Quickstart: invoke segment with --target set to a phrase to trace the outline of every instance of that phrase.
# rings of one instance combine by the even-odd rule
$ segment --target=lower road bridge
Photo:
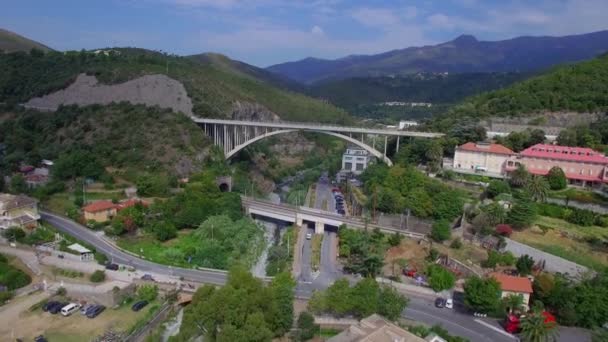
[[[323,234],[325,230],[325,225],[337,227],[344,224],[351,228],[362,229],[366,228],[372,230],[377,228],[386,233],[399,233],[405,236],[417,239],[425,239],[424,234],[402,229],[395,227],[384,226],[369,222],[367,223],[360,218],[343,216],[332,212],[300,206],[296,206],[285,204],[276,204],[269,201],[256,199],[249,197],[241,196],[243,206],[249,215],[256,215],[293,223],[298,226],[302,226],[305,221],[315,223],[315,234]]]
[[[399,138],[406,137],[436,138],[444,135],[440,133],[419,132],[382,128],[349,127],[326,124],[303,123],[274,121],[270,122],[197,118],[192,118],[213,141],[214,145],[222,147],[227,160],[247,146],[260,140],[274,135],[304,131],[326,134],[345,140],[368,151],[375,157],[380,159],[391,167],[392,161],[387,157],[388,137],[396,137],[397,141],[396,147],[397,153],[399,148]],[[380,140],[377,145],[376,138]]]

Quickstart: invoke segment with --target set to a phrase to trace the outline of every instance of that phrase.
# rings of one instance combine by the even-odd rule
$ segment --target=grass
[[[311,253],[311,266],[313,270],[318,271],[320,267],[321,252],[321,248],[324,235],[320,234],[314,234],[312,238],[311,247],[312,252]]]
[[[309,200],[308,207],[313,208],[315,208],[316,200],[316,183],[314,183],[309,187],[309,191],[310,195]]]
[[[596,270],[602,270],[608,268],[608,254],[600,251],[593,250],[591,246],[584,242],[580,242],[567,237],[562,237],[558,231],[554,230],[550,230],[543,234],[534,229],[529,229],[524,231],[514,233],[511,238],[517,241],[528,245],[548,253],[561,257],[565,259],[590,268]]]
[[[75,270],[65,269],[57,267],[52,267],[52,273],[56,276],[58,276],[70,278],[82,278],[85,276],[83,272],[77,271]]]
[[[585,227],[574,224],[561,219],[548,217],[544,216],[539,216],[535,223],[538,225],[542,225],[554,229],[567,231],[575,234],[580,237],[592,237],[603,238],[608,237],[608,228],[597,226],[593,226]]]
[[[323,339],[325,339],[333,337],[341,333],[342,331],[343,330],[328,328],[320,328],[319,334],[316,336],[318,336]]]
[[[117,245],[123,249],[124,249],[153,262],[163,264],[184,267],[191,267],[192,265],[183,260],[171,260],[166,258],[163,253],[167,248],[172,247],[178,248],[188,246],[196,246],[196,240],[188,234],[180,234],[178,237],[165,242],[159,242],[155,237],[146,234],[142,236],[134,237],[129,236],[123,237],[117,240]]]
[[[553,191],[549,192],[549,197],[563,199],[570,198],[568,199],[583,203],[600,204],[608,205],[608,199],[592,191],[589,191],[572,188],[568,188],[563,190]]]

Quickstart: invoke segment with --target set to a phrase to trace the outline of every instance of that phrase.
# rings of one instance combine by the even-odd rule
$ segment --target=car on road
[[[149,274],[145,274],[140,278],[143,280],[151,281],[155,281],[156,280],[152,277],[153,276]]]
[[[311,233],[307,233],[306,235],[306,239],[309,240],[312,238],[312,234]]]
[[[96,305],[90,309],[87,313],[86,316],[91,319],[94,318],[99,315],[99,314],[105,310],[105,306],[101,305]]]
[[[445,304],[445,308],[452,309],[453,309],[453,300],[452,298],[448,298],[447,300],[446,298]]]
[[[136,312],[142,309],[143,308],[148,305],[148,301],[144,300],[143,300],[135,303],[132,307],[132,311],[134,311]]]
[[[444,298],[437,298],[435,301],[435,305],[437,308],[441,308],[445,307],[445,302],[446,302]]]
[[[80,304],[76,303],[70,303],[62,308],[60,312],[61,312],[62,315],[66,317],[71,315],[72,313],[76,312],[80,308]]]
[[[48,312],[50,308],[54,306],[59,304],[59,302],[57,301],[49,301],[41,307],[43,312]]]
[[[108,270],[110,270],[117,271],[119,269],[119,265],[114,263],[109,263],[104,267]]]

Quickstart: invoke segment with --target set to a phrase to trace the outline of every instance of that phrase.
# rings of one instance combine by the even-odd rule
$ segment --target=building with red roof
[[[481,142],[469,142],[456,147],[453,163],[453,167],[455,171],[478,172],[488,173],[498,175],[504,175],[506,171],[506,163],[509,158],[515,155],[515,152],[500,144]]]
[[[116,215],[117,211],[116,204],[110,201],[106,200],[99,201],[93,202],[87,205],[82,208],[84,215],[85,221],[105,222],[109,221]]]
[[[529,305],[530,296],[533,292],[531,279],[525,277],[513,276],[497,272],[493,272],[488,276],[492,277],[497,280],[500,285],[501,289],[501,299],[510,295],[521,295],[523,298],[523,302],[526,307]]]
[[[134,198],[121,202],[116,205],[117,212],[127,208],[135,206],[139,204],[143,205],[144,207],[148,207],[148,203],[139,199]]]
[[[563,171],[571,184],[584,186],[589,185],[598,185],[608,182],[608,157],[601,153],[589,148],[564,146],[544,144],[537,144],[520,152],[517,156],[513,156],[507,163],[507,171],[515,170],[520,165],[524,165],[529,172],[536,175],[547,175],[550,169],[554,167],[560,167]]]

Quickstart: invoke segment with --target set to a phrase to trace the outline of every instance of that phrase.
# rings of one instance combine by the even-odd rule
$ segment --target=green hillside
[[[52,49],[42,44],[19,35],[10,31],[6,30],[0,28],[0,52],[3,51],[8,53],[12,52],[21,51],[29,51],[33,48],[39,49],[43,51],[48,51],[52,50]]]
[[[5,71],[0,76],[0,102],[13,103],[21,103],[33,97],[42,95],[64,88],[72,82],[79,73],[93,74],[103,83],[111,84],[124,82],[148,74],[163,74],[182,82],[193,102],[195,115],[206,117],[226,117],[230,115],[232,107],[235,101],[259,103],[286,120],[345,123],[351,120],[346,112],[324,102],[299,94],[275,88],[264,82],[230,71],[213,63],[203,64],[184,57],[172,56],[141,49],[116,49],[107,55],[81,51],[81,52],[16,53],[0,55],[0,64]]]

